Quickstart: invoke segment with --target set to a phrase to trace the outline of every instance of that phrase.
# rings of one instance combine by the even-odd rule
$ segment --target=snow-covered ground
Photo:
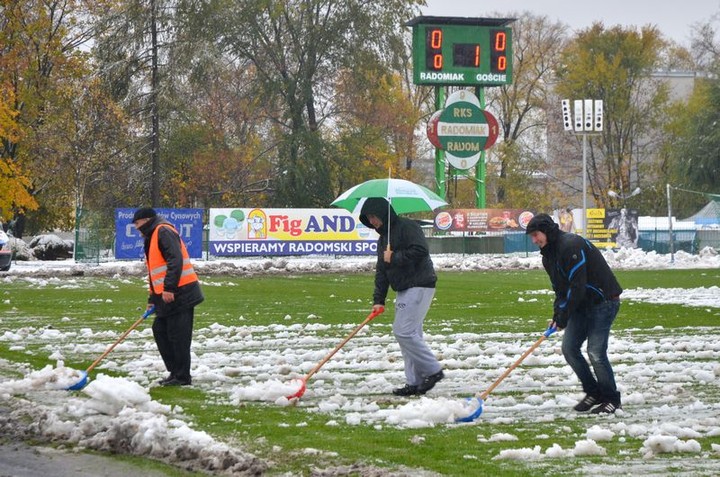
[[[607,455],[607,443],[634,438],[643,442],[634,455],[622,455],[601,464],[585,463],[583,475],[678,475],[664,472],[667,454],[682,457],[681,465],[698,475],[720,475],[720,327],[694,328],[673,331],[628,329],[613,332],[609,350],[625,407],[614,416],[579,417],[570,409],[580,397],[578,382],[560,354],[558,335],[553,335],[485,401],[482,416],[473,423],[455,423],[456,418],[466,416],[478,402],[460,398],[484,390],[539,337],[525,333],[455,333],[456,321],[450,316],[441,324],[442,333],[426,335],[445,367],[447,377],[428,395],[412,399],[392,399],[387,392],[403,380],[402,359],[393,338],[389,319],[371,322],[311,379],[298,406],[327,416],[327,426],[365,425],[422,429],[433,426],[478,426],[478,442],[505,442],[495,458],[529,460],[551,467],[553,459]],[[42,369],[20,369],[23,379],[7,379],[18,365],[0,361],[0,402],[13,411],[0,415],[0,430],[32,416],[29,432],[89,448],[141,454],[172,461],[182,456],[187,467],[208,470],[208,461],[217,469],[250,473],[264,469],[266,462],[193,429],[179,410],[151,400],[148,390],[164,372],[148,327],[134,331],[92,374],[89,385],[75,395],[64,390],[78,380],[77,371],[62,367],[66,357],[84,355],[89,358],[101,354],[119,334],[83,329],[76,334],[27,325],[12,317],[13,302],[0,294],[0,345],[22,352],[28,345],[41,345],[58,365]],[[229,404],[261,400],[272,406],[288,406],[287,396],[299,390],[300,379],[358,324],[327,325],[313,315],[293,317],[290,309],[283,323],[248,327],[239,316],[232,325],[217,323],[194,331],[193,384]],[[374,260],[363,258],[297,258],[197,261],[199,275],[370,271]],[[75,275],[142,276],[145,267],[140,263],[114,262],[92,266],[67,262],[16,262],[9,273],[0,275],[0,282],[23,281],[34,288],[59,283],[66,287],[81,286]],[[720,257],[709,249],[695,256],[679,252],[671,263],[669,256],[630,250],[604,253],[614,269],[705,268],[710,274],[720,271]],[[675,303],[711,310],[720,323],[720,287],[684,288],[669,289],[626,289],[622,299],[628,307],[634,302]],[[558,423],[557,435],[570,432],[567,420],[581,423],[587,430],[570,448],[561,448],[550,435],[536,435],[533,448],[518,448],[513,433],[485,435],[481,423],[503,423],[522,427],[529,422]],[[538,253],[527,256],[445,255],[432,257],[439,270],[540,269]],[[541,299],[549,290],[518,294],[518,301]],[[103,376],[103,369],[121,372],[125,378]],[[718,444],[701,445],[697,438],[717,439]],[[465,459],[478,459],[469,448]]]

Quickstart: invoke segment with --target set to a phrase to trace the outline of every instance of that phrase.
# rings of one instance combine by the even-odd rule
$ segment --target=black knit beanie
[[[132,222],[135,222],[140,219],[149,218],[153,218],[157,216],[156,211],[152,208],[148,207],[144,207],[137,210],[134,214]]]

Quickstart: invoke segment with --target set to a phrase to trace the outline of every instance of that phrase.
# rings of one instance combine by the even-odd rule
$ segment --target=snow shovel
[[[484,401],[495,388],[518,366],[523,362],[525,358],[538,348],[542,342],[546,340],[550,335],[557,331],[557,328],[550,326],[544,333],[533,345],[520,356],[520,358],[511,365],[487,390],[480,394],[472,398],[468,398],[468,401],[477,400],[478,402],[478,408],[468,416],[460,418],[457,418],[455,422],[471,422],[481,415],[483,411],[483,405]]]
[[[148,317],[154,313],[155,309],[154,306],[147,309],[143,315],[126,331],[99,357],[87,368],[87,370],[82,372],[80,381],[65,389],[68,390],[81,390],[88,384],[88,375],[100,362],[103,359],[136,328]]]
[[[361,323],[340,343],[326,356],[317,364],[311,370],[302,380],[301,388],[294,394],[287,396],[288,400],[298,399],[302,397],[306,390],[306,382],[330,359],[353,337],[368,323],[374,319],[375,317],[384,312],[384,308],[380,308],[378,311],[374,311],[369,314],[365,320]]]

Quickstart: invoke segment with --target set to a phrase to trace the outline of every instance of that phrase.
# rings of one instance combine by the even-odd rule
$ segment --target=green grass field
[[[355,462],[394,470],[403,465],[449,476],[487,475],[498,476],[576,475],[581,467],[606,462],[613,457],[588,457],[537,462],[492,459],[502,449],[538,446],[537,435],[550,436],[544,448],[555,442],[569,449],[591,423],[584,419],[558,419],[518,423],[481,423],[473,426],[439,426],[421,429],[377,428],[367,425],[326,426],[329,416],[297,407],[280,407],[262,403],[232,406],[211,390],[199,386],[191,388],[152,388],[151,397],[166,404],[181,405],[194,428],[272,461],[271,474],[308,475],[313,466],[349,465]],[[206,300],[196,311],[196,330],[217,323],[238,325],[239,316],[247,327],[285,322],[285,315],[304,317],[314,313],[324,323],[336,324],[359,323],[371,309],[372,279],[371,274],[343,275],[330,273],[325,275],[274,276],[248,278],[202,277]],[[65,332],[85,327],[118,332],[118,320],[129,325],[142,313],[146,288],[142,278],[70,278],[41,280],[6,279],[0,292],[0,334],[26,327],[51,327]],[[442,334],[451,325],[453,333],[523,332],[541,334],[551,314],[551,296],[542,294],[536,301],[520,300],[524,292],[549,289],[549,283],[544,271],[440,272],[436,299],[424,326],[429,334]],[[613,332],[649,340],[700,333],[720,335],[720,309],[631,302],[623,304]],[[665,271],[617,271],[623,288],[686,288],[718,286],[719,270],[669,270]],[[0,341],[0,359],[27,364],[36,370],[54,362],[42,346],[13,351]],[[603,443],[610,456],[628,456],[628,467],[640,460],[641,440],[630,438]],[[517,442],[483,442],[481,438],[505,432],[520,437]],[[92,362],[93,356],[68,357],[65,364],[82,370]],[[687,463],[671,455],[659,458],[672,476],[674,466],[687,467]],[[701,437],[697,439],[706,449],[720,438]],[[717,404],[720,398],[716,387],[709,395]],[[392,311],[377,319],[391,323]],[[512,389],[503,389],[500,394],[513,395]],[[720,454],[712,457],[720,468]]]

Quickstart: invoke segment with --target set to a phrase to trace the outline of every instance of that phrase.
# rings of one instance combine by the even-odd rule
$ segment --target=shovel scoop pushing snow
[[[156,307],[150,307],[145,312],[130,328],[126,331],[99,357],[88,367],[86,371],[81,372],[81,377],[79,381],[65,389],[74,391],[83,389],[88,383],[88,374],[119,344],[136,328],[148,317],[154,313]]]
[[[300,398],[305,394],[307,381],[329,360],[352,338],[367,324],[380,314],[384,312],[384,308],[379,308],[378,310],[370,313],[362,323],[361,323],[340,343],[326,356],[317,364],[311,370],[306,376],[302,378],[300,389],[292,395],[286,396],[289,401],[295,400]]]
[[[557,331],[557,328],[550,326],[544,333],[533,345],[520,356],[520,358],[511,365],[487,390],[472,398],[467,398],[468,401],[477,400],[477,408],[467,416],[459,418],[457,418],[455,422],[471,422],[478,418],[482,414],[484,401],[495,388],[518,366],[524,361],[524,359],[537,349],[543,341],[544,341],[552,334]]]

